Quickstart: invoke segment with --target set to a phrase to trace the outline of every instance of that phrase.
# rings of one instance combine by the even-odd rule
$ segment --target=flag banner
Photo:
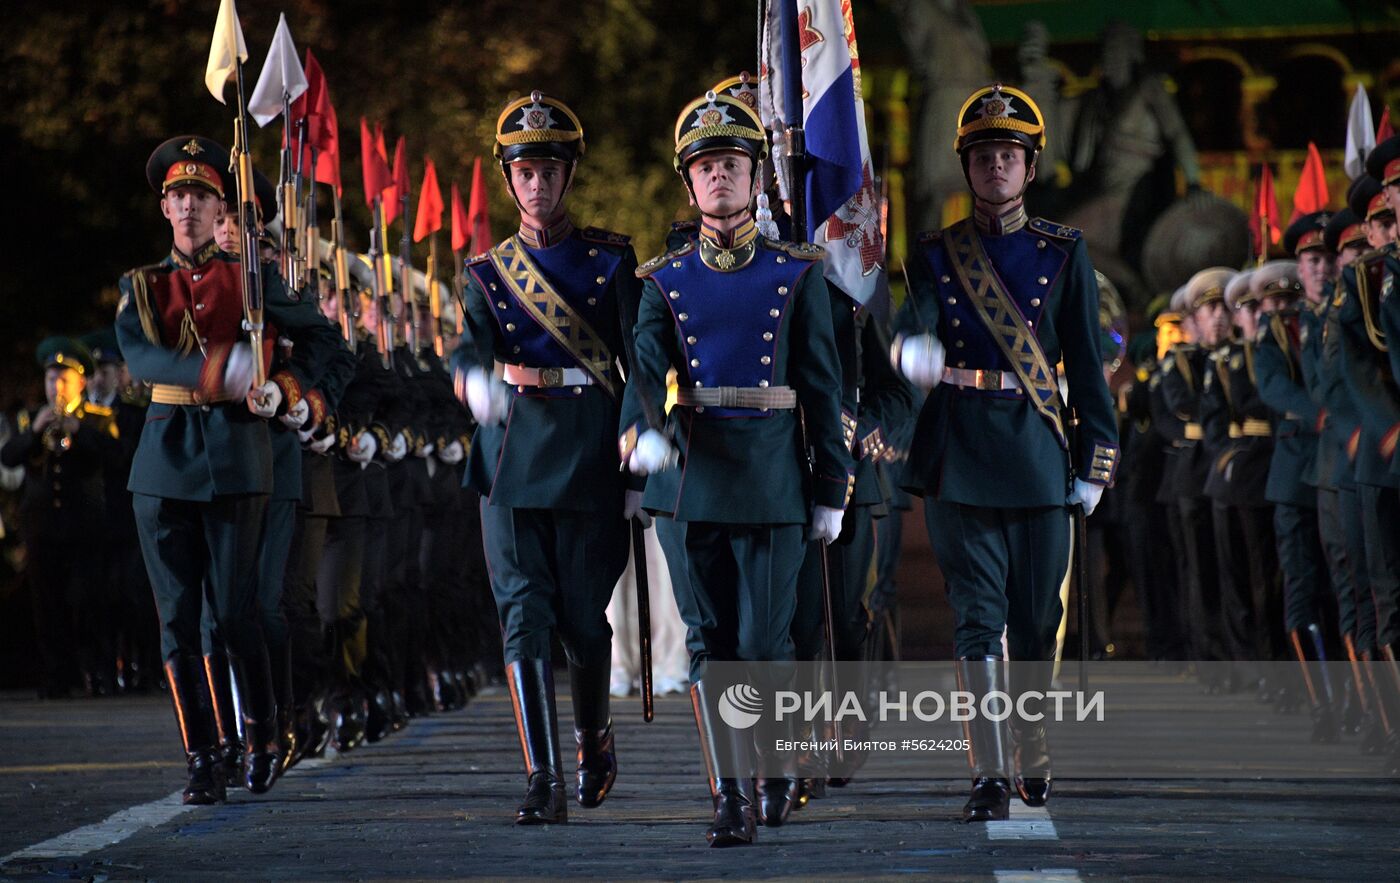
[[[1255,248],[1255,255],[1266,256],[1270,244],[1277,244],[1281,237],[1279,208],[1277,202],[1271,169],[1268,164],[1264,164],[1261,169],[1260,179],[1257,186],[1253,212],[1250,218],[1250,228]],[[1263,237],[1266,225],[1269,232],[1267,240]]]
[[[308,80],[298,59],[298,55],[284,14],[281,14],[274,36],[257,83],[248,102],[249,114],[264,128],[281,114],[286,103],[296,99],[308,90]]]
[[[430,157],[425,157],[425,167],[414,226],[413,238],[415,242],[420,242],[431,233],[440,230],[442,225],[443,204],[434,163]]]
[[[1294,196],[1292,213],[1290,223],[1302,215],[1324,210],[1329,202],[1329,194],[1325,176],[1325,171],[1319,150],[1313,142],[1309,142],[1307,159],[1304,164]]]
[[[235,76],[238,63],[247,60],[248,54],[234,0],[221,0],[217,16],[205,74],[205,84],[213,96],[222,103],[226,103],[223,91],[228,81]]]
[[[480,158],[474,158],[469,208],[467,215],[470,249],[477,254],[485,251],[494,245],[489,222],[489,203]]]
[[[303,168],[309,167],[314,147],[316,182],[334,185],[338,196],[342,193],[338,128],[338,119],[330,98],[328,85],[323,71],[313,53],[308,48],[304,70],[309,87],[294,103],[292,109],[292,121],[305,119],[307,127]]]
[[[1381,118],[1377,128],[1375,139],[1377,145],[1394,136],[1395,132],[1390,121],[1390,109],[1388,105],[1383,109]]]
[[[470,236],[467,217],[456,182],[451,183],[451,249],[455,252],[460,252],[464,250],[469,242]]]
[[[361,117],[361,153],[362,169],[365,197],[367,206],[373,209],[375,200],[381,197],[384,191],[392,182],[390,173],[377,149],[366,119]]]
[[[884,257],[884,243],[880,223],[880,204],[868,142],[861,89],[859,57],[850,0],[784,0],[798,3],[797,36],[800,51],[803,104],[802,115],[807,154],[806,199],[811,241],[827,249],[824,276],[863,305],[875,294]],[[789,115],[783,98],[785,73],[781,64],[783,35],[777,1],[770,4],[764,37],[764,60],[760,86],[760,113],[767,128],[781,132]]]
[[[1364,172],[1365,158],[1376,145],[1375,130],[1368,96],[1363,86],[1358,83],[1348,114],[1344,158],[1344,168],[1349,179],[1354,180],[1360,177]]]

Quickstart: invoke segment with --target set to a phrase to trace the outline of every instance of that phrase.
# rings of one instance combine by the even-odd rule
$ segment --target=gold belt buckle
[[[564,369],[557,367],[547,367],[539,369],[539,386],[545,388],[556,388],[563,386]]]
[[[983,369],[975,369],[975,388],[982,391],[999,391],[1001,388],[1001,372]]]

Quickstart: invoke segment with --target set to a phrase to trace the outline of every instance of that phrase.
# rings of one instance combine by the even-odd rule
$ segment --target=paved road
[[[1101,875],[1181,878],[1187,876],[1394,879],[1400,869],[1400,788],[1393,782],[1059,782],[1049,813],[1014,806],[1012,822],[973,827],[954,821],[966,789],[963,781],[858,781],[801,812],[783,829],[760,832],[760,846],[745,850],[709,850],[702,839],[707,796],[687,702],[675,696],[659,700],[657,722],[643,725],[635,700],[617,709],[621,776],[610,800],[596,811],[574,808],[567,826],[521,829],[509,823],[523,785],[509,701],[499,694],[481,696],[465,711],[422,719],[386,742],[300,767],[260,799],[239,791],[227,805],[183,810],[169,797],[183,785],[183,766],[172,756],[177,736],[168,703],[162,697],[41,703],[10,697],[0,703],[0,878],[210,880],[598,876],[613,878],[894,877],[1066,880]]]

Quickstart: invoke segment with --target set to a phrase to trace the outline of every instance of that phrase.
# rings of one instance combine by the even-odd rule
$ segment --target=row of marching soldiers
[[[255,172],[257,234],[243,240],[225,148],[208,138],[181,135],[157,147],[145,170],[174,235],[167,258],[123,276],[116,326],[78,340],[52,337],[38,347],[49,406],[19,419],[0,459],[26,473],[20,513],[35,604],[42,696],[63,696],[76,685],[94,694],[169,686],[190,765],[186,802],[220,801],[231,784],[262,792],[303,756],[351,749],[405,727],[410,716],[463,707],[484,679],[498,678],[500,653],[475,510],[461,481],[472,425],[435,350],[428,317],[422,317],[416,350],[391,333],[392,348],[377,346],[378,314],[367,261],[352,257],[353,288],[337,292],[330,261],[296,291],[277,276],[276,190]],[[249,241],[259,248],[265,293],[265,379],[255,384],[253,354],[245,338],[239,255]]]
[[[1394,453],[1400,429],[1400,359],[1386,341],[1400,318],[1400,300],[1391,295],[1397,266],[1395,212],[1400,203],[1400,137],[1378,146],[1348,192],[1348,206],[1334,214],[1316,212],[1299,217],[1286,229],[1282,244],[1291,257],[1241,271],[1220,267],[1203,268],[1176,292],[1158,321],[1158,351],[1139,360],[1139,380],[1126,397],[1130,453],[1137,490],[1131,492],[1149,536],[1170,535],[1170,549],[1159,542],[1135,543],[1151,656],[1228,663],[1201,666],[1202,679],[1210,692],[1256,688],[1260,701],[1295,707],[1304,699],[1311,709],[1314,741],[1335,742],[1344,734],[1358,736],[1363,752],[1384,755],[1391,775],[1400,765],[1397,653],[1400,649],[1400,460]],[[1302,663],[1300,677],[1269,678],[1243,660],[1290,660]],[[1345,659],[1348,671],[1309,663]],[[1164,557],[1175,551],[1176,567]]]

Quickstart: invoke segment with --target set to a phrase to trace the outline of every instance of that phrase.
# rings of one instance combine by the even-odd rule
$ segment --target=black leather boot
[[[562,778],[553,674],[548,660],[519,660],[507,666],[507,680],[510,690],[528,778],[525,799],[517,811],[515,823],[525,825],[567,822],[567,805]]]
[[[239,723],[228,657],[220,650],[203,656],[203,665],[218,735],[218,768],[227,787],[238,787],[245,748],[243,737],[239,730]]]
[[[963,822],[981,822],[1008,819],[1011,788],[1006,766],[1006,727],[1004,722],[986,720],[980,713],[981,697],[994,690],[1002,690],[1002,660],[998,657],[959,659],[957,670],[960,689],[974,694],[976,711],[972,720],[964,722],[964,733],[970,744],[969,759],[972,772],[972,791],[962,811]]]
[[[1044,718],[1044,695],[1050,688],[1053,675],[1053,662],[1011,662],[1010,694],[1018,709],[1023,706],[1028,716],[1043,715],[1039,720],[1022,720],[1019,713],[1014,712],[1009,719],[1013,750],[1014,785],[1025,806],[1038,807],[1046,805],[1050,795],[1052,782],[1051,765],[1046,722]],[[1019,697],[1030,691],[1038,693],[1039,697],[1029,697],[1022,703]]]
[[[1311,741],[1321,743],[1336,743],[1340,737],[1340,725],[1335,710],[1334,694],[1324,652],[1321,631],[1318,625],[1311,624],[1290,631],[1290,643],[1301,668],[1303,680],[1310,706],[1313,725]]]
[[[753,733],[758,776],[755,784],[758,823],[766,827],[778,827],[785,823],[799,799],[800,786],[795,757],[792,752],[778,752],[774,746],[777,739],[794,740],[793,721],[789,718],[782,722],[762,721]]]
[[[710,847],[721,848],[753,844],[756,837],[756,822],[752,793],[751,736],[747,733],[734,731],[719,718],[716,704],[717,698],[708,694],[702,680],[692,685],[690,693],[702,751],[705,760],[715,817],[705,834]]]
[[[294,709],[294,695],[289,642],[270,643],[268,649],[269,662],[276,703],[278,758],[276,773],[279,777],[299,759],[301,747]]]
[[[570,687],[573,701],[577,750],[576,799],[585,808],[597,807],[605,800],[616,779],[617,768],[612,721],[610,717],[609,665],[575,666],[570,663]]]
[[[225,783],[219,765],[216,729],[208,682],[201,658],[192,654],[180,654],[166,661],[165,669],[175,714],[187,760],[188,780],[182,795],[182,803],[189,805],[206,805],[225,801]]]
[[[266,653],[255,651],[246,656],[230,655],[242,705],[244,729],[247,746],[243,769],[243,785],[252,794],[262,794],[271,788],[280,770],[281,762],[278,735],[277,705],[272,680],[271,667]]]

